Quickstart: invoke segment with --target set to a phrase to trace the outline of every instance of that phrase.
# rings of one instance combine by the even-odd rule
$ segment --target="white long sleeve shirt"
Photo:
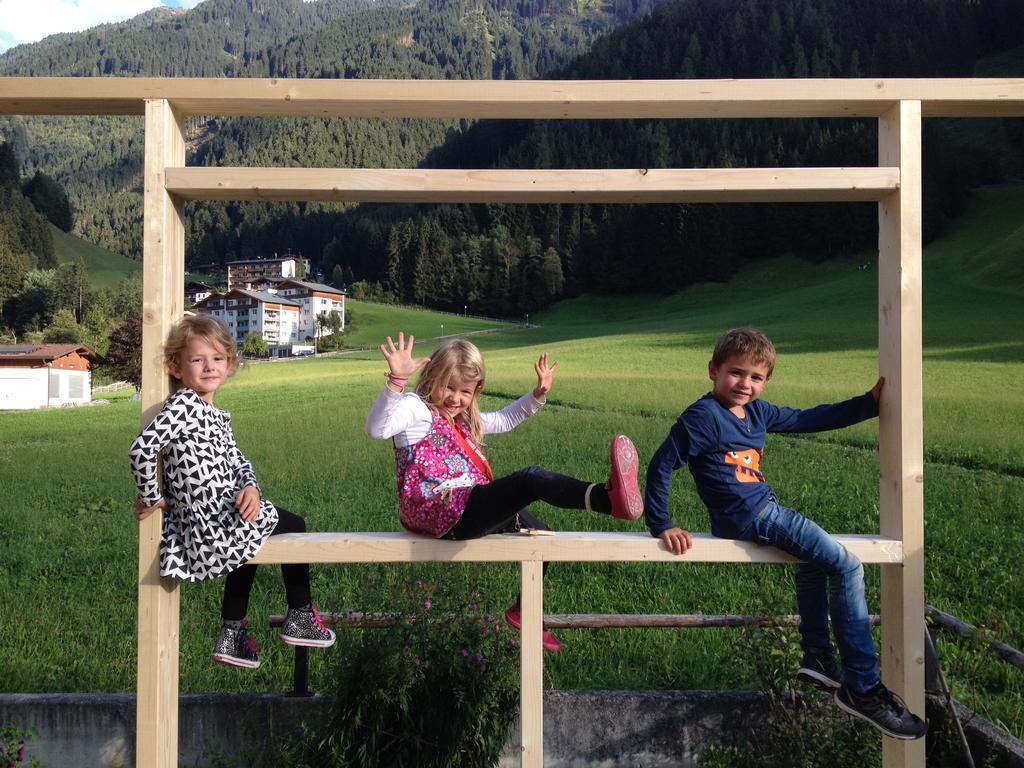
[[[429,433],[434,418],[430,409],[417,394],[409,392],[397,393],[385,386],[374,403],[368,416],[365,429],[368,436],[377,439],[393,438],[395,446],[400,448],[415,445]],[[508,432],[539,411],[547,400],[534,398],[532,390],[498,411],[480,413],[485,435]]]

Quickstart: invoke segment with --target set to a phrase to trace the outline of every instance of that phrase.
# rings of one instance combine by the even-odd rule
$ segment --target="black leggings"
[[[477,538],[492,533],[515,531],[522,527],[550,530],[548,526],[524,509],[533,502],[542,501],[557,507],[569,509],[586,509],[585,494],[590,484],[534,465],[489,483],[475,486],[472,490],[461,518],[442,538],[461,540]],[[596,484],[591,493],[591,510],[602,513],[610,513],[611,505],[604,484]]]
[[[222,607],[222,619],[228,621],[240,621],[246,617],[250,593],[258,566],[246,564],[226,575]],[[308,564],[282,564],[281,568],[288,608],[301,608],[311,603],[309,568]],[[286,533],[300,533],[306,531],[305,519],[278,506],[279,520],[270,536]]]

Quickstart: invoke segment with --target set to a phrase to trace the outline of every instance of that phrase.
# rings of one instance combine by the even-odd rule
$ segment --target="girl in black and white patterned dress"
[[[256,566],[248,563],[270,535],[305,531],[304,519],[263,499],[251,465],[238,449],[233,436],[229,414],[213,406],[213,395],[237,365],[237,349],[223,322],[209,315],[186,316],[172,331],[164,347],[165,365],[181,387],[169,397],[158,414],[133,442],[128,455],[138,491],[134,512],[139,522],[158,510],[164,511],[160,557],[160,575],[184,581],[198,581],[226,576],[222,612],[222,626],[212,658],[217,662],[248,668],[259,667],[258,646],[248,633],[245,618]],[[286,564],[281,567],[289,607],[280,638],[291,645],[329,647],[336,635],[325,627],[310,598],[309,569],[307,564]],[[158,457],[163,454],[163,484],[158,473]]]

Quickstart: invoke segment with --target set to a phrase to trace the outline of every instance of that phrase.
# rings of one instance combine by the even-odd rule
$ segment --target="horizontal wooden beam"
[[[683,556],[674,555],[657,539],[646,533],[563,532],[542,536],[498,534],[465,541],[435,539],[402,532],[325,532],[284,534],[270,538],[251,563],[365,563],[388,562],[508,562],[535,561],[560,562],[671,562],[679,564],[702,562],[794,562],[793,558],[772,547],[714,537],[706,533],[694,533],[694,547]],[[864,563],[896,564],[902,562],[902,542],[872,534],[848,534],[835,537]]]
[[[899,168],[641,169],[532,170],[514,169],[451,170],[447,169],[333,169],[202,167],[166,168],[165,189],[184,199],[281,201],[298,200],[369,202],[637,203],[877,201],[899,188]]]
[[[143,114],[146,99],[167,99],[179,115],[208,115],[554,119],[703,118],[880,117],[900,100],[920,100],[924,117],[1024,116],[1024,78],[940,78],[748,80],[614,80],[561,81],[417,80],[67,77],[0,77],[0,114]]]

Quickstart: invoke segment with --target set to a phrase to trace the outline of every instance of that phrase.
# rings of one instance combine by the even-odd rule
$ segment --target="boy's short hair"
[[[722,365],[729,357],[734,356],[748,358],[756,364],[767,366],[769,378],[773,372],[776,359],[776,351],[770,339],[763,333],[756,329],[749,327],[742,327],[729,330],[720,337],[716,343],[713,354],[712,363],[718,366]]]

